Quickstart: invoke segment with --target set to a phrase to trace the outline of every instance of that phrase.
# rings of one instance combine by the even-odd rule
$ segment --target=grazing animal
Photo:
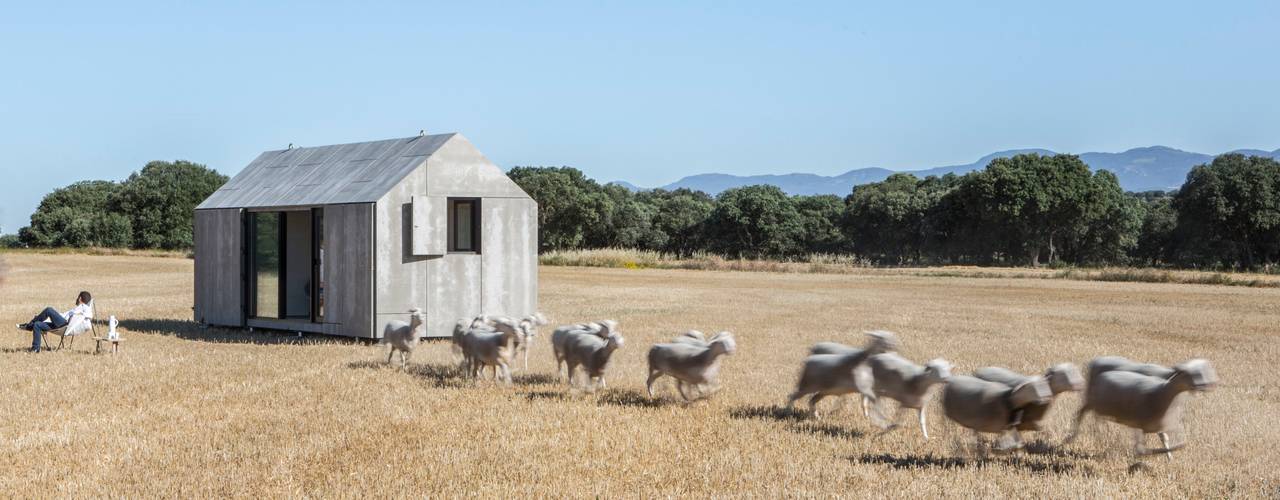
[[[495,380],[501,380],[509,385],[512,383],[510,366],[514,353],[515,338],[520,335],[518,323],[506,318],[499,318],[494,321],[494,330],[487,330],[479,328],[474,328],[465,332],[462,337],[463,350],[469,362],[469,375],[474,378],[478,377],[486,367],[493,367]]]
[[[396,352],[400,352],[401,362],[401,368],[406,367],[410,356],[418,344],[420,338],[425,336],[424,319],[420,309],[414,308],[409,311],[410,317],[409,324],[399,320],[389,320],[384,329],[383,340],[388,346],[388,354],[387,363],[390,364],[393,356]]]
[[[578,334],[585,334],[594,335],[604,339],[611,333],[617,330],[617,322],[612,320],[604,320],[599,322],[567,325],[561,326],[555,329],[550,337],[557,364],[557,374],[561,373],[561,367],[566,361],[566,352],[565,347],[569,338]]]
[[[947,381],[943,391],[943,405],[946,416],[961,425],[974,431],[982,442],[981,433],[1012,433],[1013,449],[1022,447],[1017,430],[1021,422],[1025,420],[1028,408],[1038,405],[1046,405],[1052,398],[1051,386],[1044,378],[1030,377],[1015,386],[970,376],[952,376]]]
[[[619,332],[613,331],[603,338],[595,334],[581,333],[569,336],[564,344],[568,383],[573,386],[574,374],[579,365],[583,368],[586,379],[584,386],[588,391],[594,391],[597,386],[603,386],[603,375],[606,367],[614,351],[622,347],[625,341]]]
[[[1081,421],[1090,411],[1133,429],[1135,457],[1162,452],[1171,460],[1171,452],[1186,445],[1182,431],[1181,417],[1185,403],[1184,392],[1210,390],[1219,382],[1216,372],[1210,363],[1203,359],[1193,359],[1173,367],[1174,372],[1167,380],[1125,370],[1104,371],[1091,377],[1085,396],[1085,401],[1076,416],[1071,435],[1065,441],[1070,443],[1078,434]],[[1150,433],[1156,433],[1165,448],[1149,452],[1143,448],[1143,438]],[[1169,434],[1177,431],[1181,442],[1170,445]]]
[[[894,353],[882,353],[869,357],[865,367],[861,367],[854,373],[858,391],[866,398],[870,400],[873,411],[882,422],[885,418],[879,407],[879,398],[887,397],[901,403],[885,430],[896,428],[898,418],[903,408],[912,408],[917,410],[919,423],[924,439],[928,439],[925,407],[929,397],[929,388],[933,385],[946,382],[950,376],[951,364],[942,359],[935,359],[928,362],[922,367]]]
[[[520,334],[517,338],[517,342],[515,355],[523,358],[523,369],[527,371],[528,367],[529,352],[533,342],[537,335],[537,328],[546,325],[548,322],[545,318],[542,313],[534,313],[521,320],[519,324]]]
[[[1016,428],[1017,431],[1042,431],[1041,422],[1056,396],[1062,393],[1082,390],[1085,384],[1084,379],[1079,370],[1073,363],[1061,363],[1050,368],[1041,376],[1035,377],[1027,376],[999,367],[984,367],[975,371],[974,376],[983,380],[1000,383],[1012,388],[1020,386],[1037,379],[1046,381],[1052,394],[1049,399],[1021,407],[1022,411],[1020,422]]]
[[[823,354],[855,354],[871,347],[878,339],[873,337],[869,342],[867,346],[861,349],[836,342],[821,342],[816,344],[810,348],[810,355]],[[894,352],[900,347],[895,337],[885,337],[884,341],[889,343],[883,348],[883,352]],[[861,409],[864,417],[869,416],[869,400],[865,397],[861,397]],[[840,406],[843,406],[848,396],[839,396],[841,401]],[[864,372],[863,376],[870,376]]]
[[[708,341],[704,340],[701,345],[692,341],[697,339],[686,334],[679,335],[672,343],[656,344],[648,352],[649,375],[646,382],[646,387],[650,397],[654,396],[653,385],[656,380],[665,375],[676,379],[678,391],[686,401],[694,400],[687,394],[686,386],[692,386],[698,389],[699,398],[708,397],[719,388],[719,366],[723,356],[736,352],[736,342],[731,332],[719,332]]]
[[[810,394],[809,406],[812,413],[817,414],[817,403],[827,396],[839,396],[859,391],[854,376],[854,371],[874,355],[890,351],[899,345],[895,334],[885,331],[866,332],[869,344],[865,350],[840,354],[822,354],[810,355],[805,361],[795,391],[789,395],[786,406],[789,410],[798,399]]]

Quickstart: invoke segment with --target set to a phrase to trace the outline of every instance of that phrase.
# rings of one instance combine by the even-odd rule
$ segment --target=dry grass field
[[[458,379],[446,343],[421,346],[407,371],[384,366],[385,347],[337,339],[198,329],[190,322],[192,261],[173,258],[10,253],[0,291],[0,323],[13,326],[44,305],[68,306],[80,287],[96,294],[100,316],[118,315],[126,343],[119,356],[91,355],[92,344],[76,343],[75,350],[28,355],[29,334],[9,327],[0,339],[0,494],[6,497],[411,496],[696,496],[1083,497],[1255,497],[1280,495],[1280,385],[1271,366],[1280,358],[1280,289],[1192,285],[1024,279],[757,273],[543,267],[540,298],[552,323],[618,318],[628,339],[609,370],[609,389],[596,394],[573,393],[551,376],[554,365],[545,335],[535,347],[531,368],[510,388]],[[936,403],[930,409],[932,440],[924,441],[912,425],[881,436],[862,415],[838,411],[819,420],[779,411],[809,344],[824,340],[860,341],[860,331],[873,328],[898,331],[909,359],[946,358],[962,373],[989,364],[1035,373],[1054,363],[1114,354],[1168,365],[1197,355],[1212,359],[1223,382],[1217,390],[1190,399],[1185,420],[1190,445],[1168,462],[1158,457],[1131,471],[1128,433],[1111,423],[1088,424],[1083,438],[1066,448],[1055,447],[1080,399],[1072,394],[1059,399],[1049,417],[1050,431],[1030,451],[980,458],[969,450],[970,435],[945,421]],[[709,401],[686,406],[675,401],[669,384],[658,402],[642,396],[647,346],[689,328],[735,331],[740,351],[725,361],[722,392]]]

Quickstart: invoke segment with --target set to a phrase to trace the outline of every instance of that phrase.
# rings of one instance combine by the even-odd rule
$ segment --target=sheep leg
[[[394,355],[395,351],[394,347],[388,345],[388,354],[386,364],[390,365],[392,361],[392,356]]]
[[[880,400],[877,398],[871,398],[870,407],[873,418],[876,422],[876,425],[886,430],[896,427],[896,414],[893,422],[889,422],[889,418],[884,415],[880,407]]]
[[[904,408],[901,404],[895,410],[892,419],[890,428],[896,428],[900,426],[901,415]]]
[[[861,407],[863,416],[870,419],[869,411],[869,407],[868,398],[865,396],[861,396]]]
[[[504,378],[506,385],[510,386],[513,382],[511,374],[511,370],[508,364],[504,363],[501,363],[502,370]]]
[[[927,441],[929,437],[927,430],[926,419],[926,413],[924,407],[918,409],[918,416],[920,428],[923,435]]]
[[[799,391],[796,391],[789,395],[788,400],[785,406],[787,410],[793,409],[795,402],[805,395]]]
[[[1133,429],[1134,443],[1134,450],[1135,458],[1138,457],[1144,456],[1146,453],[1143,446],[1143,439],[1145,435],[1141,429]]]
[[[678,390],[682,397],[686,401],[692,401],[697,399],[689,397],[686,393],[686,387],[690,384],[687,384],[683,381],[678,381],[677,386]]]
[[[402,368],[407,368],[408,364],[408,361],[411,356],[411,351],[401,351]]]
[[[816,418],[820,417],[817,407],[818,402],[827,396],[819,392],[814,394],[810,397],[809,404],[810,410],[813,415]]]
[[[1164,453],[1167,460],[1171,461],[1173,448],[1170,447],[1169,436],[1167,432],[1159,432],[1158,435],[1161,441],[1164,448]]]
[[[656,371],[651,371],[647,379],[646,384],[647,391],[650,398],[654,397],[653,385],[656,380],[662,376],[662,372],[654,370]]]
[[[1069,444],[1079,435],[1082,421],[1090,409],[1086,406],[1083,406],[1077,413],[1070,432],[1063,442],[1063,446]]]

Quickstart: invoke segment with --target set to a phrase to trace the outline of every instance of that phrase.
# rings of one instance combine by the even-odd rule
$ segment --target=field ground
[[[88,342],[71,351],[25,355],[29,334],[12,330],[0,337],[0,491],[3,496],[419,496],[424,494],[622,496],[790,495],[1016,497],[1250,497],[1279,495],[1280,387],[1264,368],[1280,358],[1280,289],[1194,285],[1053,280],[870,275],[799,274],[543,267],[540,302],[554,324],[615,317],[628,339],[609,371],[609,389],[593,395],[570,392],[552,376],[554,364],[545,337],[535,346],[531,366],[511,389],[457,378],[447,343],[421,346],[406,372],[384,366],[385,347],[359,342],[199,329],[190,322],[192,262],[185,258],[0,253],[9,270],[0,285],[0,323],[13,325],[44,305],[66,306],[81,287],[96,294],[100,316],[118,315],[127,343],[118,356],[91,356]],[[1167,364],[1198,356],[1212,359],[1223,381],[1217,390],[1190,399],[1185,420],[1190,445],[1167,462],[1161,457],[1131,471],[1128,433],[1111,423],[1090,424],[1084,437],[1066,449],[1040,442],[1031,451],[980,459],[969,450],[970,435],[944,420],[936,403],[930,410],[932,440],[925,442],[911,425],[881,436],[861,415],[838,411],[819,420],[779,411],[808,345],[821,340],[857,341],[866,328],[898,331],[909,359],[946,357],[960,374],[990,364],[1036,373],[1053,363],[1113,354]],[[740,351],[724,363],[723,391],[710,401],[688,406],[674,402],[669,384],[658,402],[642,396],[647,346],[688,328],[735,331]],[[1061,439],[1080,398],[1067,394],[1051,410],[1047,442]]]

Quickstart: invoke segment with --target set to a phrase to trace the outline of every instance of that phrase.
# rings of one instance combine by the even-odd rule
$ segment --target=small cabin
[[[407,321],[410,308],[424,310],[428,337],[449,336],[456,320],[483,314],[522,317],[537,311],[537,204],[459,133],[314,147],[300,147],[264,152],[195,209],[194,320],[205,325],[294,331],[379,339],[388,320]]]

